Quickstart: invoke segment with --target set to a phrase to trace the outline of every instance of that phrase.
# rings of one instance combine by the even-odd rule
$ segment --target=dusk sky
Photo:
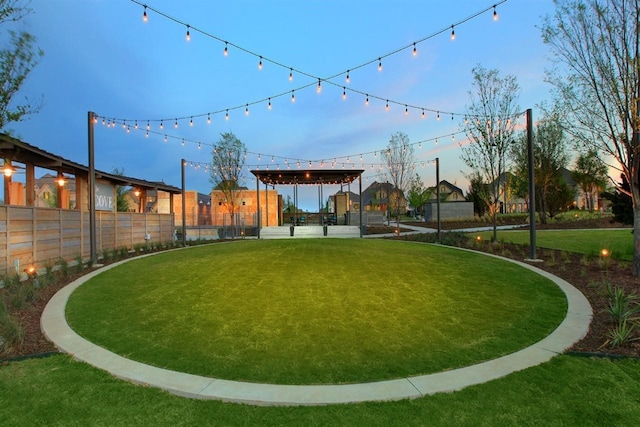
[[[128,0],[31,0],[32,14],[27,17],[22,26],[36,36],[45,54],[17,97],[44,98],[43,110],[25,121],[7,126],[21,140],[78,163],[87,164],[87,111],[94,111],[100,118],[95,128],[96,168],[108,172],[124,168],[125,175],[180,186],[180,158],[189,162],[186,172],[187,189],[210,193],[209,173],[201,166],[210,162],[212,147],[224,132],[232,132],[248,147],[247,165],[253,169],[310,167],[359,168],[364,168],[363,189],[375,180],[382,181],[379,155],[395,132],[404,132],[416,146],[417,170],[427,186],[435,185],[435,168],[428,162],[439,156],[441,177],[468,191],[465,174],[470,172],[460,159],[461,146],[467,142],[459,127],[469,101],[473,67],[479,64],[488,69],[498,69],[501,75],[515,75],[522,89],[519,104],[522,110],[533,107],[550,97],[549,87],[544,81],[544,70],[552,66],[539,29],[542,17],[553,12],[553,0],[509,0],[495,7],[499,20],[493,20],[493,1],[471,0],[438,1],[298,1],[194,1],[146,0],[148,21],[143,23],[143,6]],[[301,192],[301,208],[317,211],[317,191],[312,189]],[[455,40],[451,40],[451,26],[487,8],[481,15],[455,26]],[[255,188],[255,178],[246,172],[246,186]],[[102,126],[102,120],[116,119],[117,126]],[[292,187],[280,187],[280,194],[292,194]],[[322,79],[322,91],[317,93],[318,79]],[[188,24],[191,40],[185,41]],[[121,127],[125,119],[130,132]],[[152,131],[146,136],[147,121]],[[227,41],[228,55],[222,54]]]

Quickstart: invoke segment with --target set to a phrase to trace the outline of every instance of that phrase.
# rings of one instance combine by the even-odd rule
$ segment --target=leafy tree
[[[33,104],[25,97],[25,102],[16,105],[14,99],[31,71],[35,68],[39,60],[45,53],[36,46],[37,39],[31,34],[25,31],[17,31],[8,29],[8,40],[4,40],[7,45],[0,48],[0,129],[4,129],[9,123],[22,121],[24,117],[38,112],[42,103]],[[18,22],[32,11],[21,0],[0,0],[0,25],[8,25]]]
[[[391,138],[384,153],[385,165],[391,182],[395,188],[393,192],[390,196],[390,203],[392,210],[396,216],[398,228],[399,227],[400,215],[401,211],[406,207],[404,195],[408,193],[411,187],[411,174],[414,170],[415,154],[415,149],[410,143],[408,136],[400,131],[391,136]]]
[[[559,173],[552,178],[550,187],[547,192],[544,208],[541,204],[541,201],[536,200],[537,208],[538,212],[544,213],[546,215],[552,220],[556,215],[569,209],[574,199],[575,193],[573,189],[569,186],[564,178]]]
[[[507,169],[507,155],[515,130],[515,118],[519,113],[518,100],[520,89],[515,76],[500,77],[498,70],[488,70],[479,65],[472,69],[473,79],[473,90],[469,92],[471,102],[467,109],[468,117],[463,126],[465,132],[471,143],[463,148],[461,158],[473,172],[470,177],[474,175],[481,178],[481,182],[489,183],[489,192],[477,193],[483,196],[493,221],[493,240],[497,240],[497,214],[500,206],[502,186],[500,184],[500,178]]]
[[[224,198],[223,205],[231,219],[232,230],[235,230],[235,215],[240,205],[239,195],[242,188],[241,183],[243,180],[243,171],[247,150],[244,144],[233,133],[227,132],[221,134],[221,138],[216,144],[212,152],[212,161],[210,171],[210,182],[214,185],[214,189],[222,192]]]
[[[594,149],[613,159],[612,166],[618,167],[629,180],[629,194],[632,199],[634,214],[634,255],[633,274],[640,277],[640,157],[637,153],[640,149],[640,6],[637,0],[556,0],[556,13],[544,20],[542,31],[543,39],[550,47],[558,67],[549,74],[549,80],[554,86],[562,108],[567,130],[583,146]]]
[[[116,188],[116,210],[119,212],[129,212],[129,200],[125,196],[127,192],[127,188],[125,186],[117,185]],[[113,175],[124,176],[124,168],[120,169],[116,167],[113,171]]]
[[[423,181],[417,173],[411,182],[411,187],[408,193],[408,201],[411,206],[415,208],[417,214],[422,214],[423,209],[424,205],[432,196],[433,192],[429,190],[425,187]]]
[[[607,167],[599,157],[597,151],[590,149],[585,153],[581,153],[576,160],[574,171],[572,173],[572,177],[585,195],[587,211],[593,212],[595,205],[594,199],[600,192],[604,190],[607,184],[608,177],[607,172]]]
[[[533,132],[533,144],[534,184],[536,199],[536,211],[540,213],[540,223],[546,223],[548,217],[550,218],[557,213],[558,205],[564,198],[558,196],[565,192],[566,181],[560,179],[560,169],[567,166],[569,159],[566,139],[559,119],[559,115],[554,112],[547,112],[537,124]],[[528,186],[528,163],[527,138],[526,131],[519,134],[510,151],[514,166],[514,173],[517,181],[515,185],[517,194],[521,197],[527,197],[529,191]],[[559,184],[563,188],[556,188]]]
[[[631,196],[629,195],[630,191],[629,183],[623,173],[621,176],[621,182],[617,184],[616,189],[612,192],[604,192],[603,197],[611,202],[611,206],[613,215],[613,220],[623,224],[630,225],[634,223],[634,214]]]
[[[473,202],[474,214],[480,217],[484,216],[488,210],[487,202],[486,201],[490,199],[489,190],[489,186],[483,182],[482,176],[478,173],[473,173],[468,176],[470,183],[469,189],[465,199],[468,201]]]

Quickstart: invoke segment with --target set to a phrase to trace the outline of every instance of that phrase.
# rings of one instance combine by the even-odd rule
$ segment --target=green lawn
[[[243,425],[278,426],[282,425],[381,426],[449,426],[453,425],[502,426],[544,425],[549,426],[633,426],[640,418],[640,366],[637,361],[627,360],[614,361],[566,356],[559,356],[545,364],[514,373],[502,379],[470,387],[456,393],[444,393],[413,400],[312,407],[260,407],[211,401],[202,401],[173,396],[156,389],[131,384],[85,364],[74,361],[66,354],[43,359],[14,362],[0,367],[0,418],[3,426],[24,426],[45,425],[58,426],[115,425],[120,426]]]
[[[610,230],[606,229],[599,230],[537,230],[536,235],[536,247],[554,249],[583,254],[590,256],[597,256],[603,248],[610,251],[611,256],[617,259],[629,261],[633,261],[633,235],[630,229],[621,230],[617,229]],[[498,240],[506,242],[529,245],[529,230],[498,230]],[[473,237],[480,235],[484,240],[491,239],[492,232],[472,233]]]
[[[467,365],[507,354],[536,342],[553,330],[563,320],[567,305],[563,294],[552,282],[514,264],[480,255],[443,247],[386,240],[337,239],[251,241],[203,246],[134,260],[91,279],[72,295],[66,312],[69,323],[79,333],[94,342],[126,357],[174,370],[227,379],[288,384],[341,383],[372,381],[436,372]]]

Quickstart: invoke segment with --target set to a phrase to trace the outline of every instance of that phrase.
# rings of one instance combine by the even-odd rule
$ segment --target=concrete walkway
[[[582,293],[565,281],[529,265],[516,261],[501,258],[534,271],[554,281],[564,292],[568,301],[568,311],[565,319],[550,335],[530,347],[499,358],[467,367],[433,374],[370,383],[338,385],[282,385],[249,383],[210,378],[163,369],[130,360],[102,348],[84,339],[75,333],[66,322],[65,309],[69,296],[78,287],[93,277],[128,260],[113,264],[88,274],[60,290],[48,303],[41,318],[41,327],[46,337],[62,351],[71,354],[74,358],[109,372],[115,376],[136,383],[160,388],[174,394],[200,399],[210,399],[259,405],[318,405],[373,401],[386,401],[420,397],[440,392],[449,392],[496,379],[517,371],[546,362],[567,349],[586,335],[592,316],[592,309]]]

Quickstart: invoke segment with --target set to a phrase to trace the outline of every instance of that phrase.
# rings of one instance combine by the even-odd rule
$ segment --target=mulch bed
[[[549,272],[571,283],[585,295],[593,308],[594,316],[587,336],[573,347],[571,351],[607,355],[640,356],[640,340],[625,346],[612,347],[609,343],[608,335],[615,324],[607,313],[606,281],[610,281],[612,285],[622,287],[629,293],[640,294],[640,279],[633,277],[630,264],[613,260],[603,263],[596,259],[588,259],[581,255],[564,253],[559,251],[538,248],[537,255],[544,262],[532,264],[537,267]],[[25,308],[11,312],[20,320],[25,332],[25,337],[22,346],[0,354],[0,360],[8,360],[14,358],[56,351],[55,347],[43,335],[40,328],[40,317],[47,302],[61,288],[78,277],[72,276],[40,290],[37,300]],[[480,250],[519,260],[525,259],[528,255],[528,247],[502,243],[483,242],[482,244],[475,244],[474,248]],[[367,234],[386,233],[393,233],[396,227],[377,227],[367,230]],[[604,228],[595,224],[583,224],[583,228]],[[475,227],[479,225],[467,223],[466,227]],[[635,330],[636,337],[640,337],[640,330]],[[458,224],[450,229],[464,228]],[[428,223],[422,223],[429,227]]]

